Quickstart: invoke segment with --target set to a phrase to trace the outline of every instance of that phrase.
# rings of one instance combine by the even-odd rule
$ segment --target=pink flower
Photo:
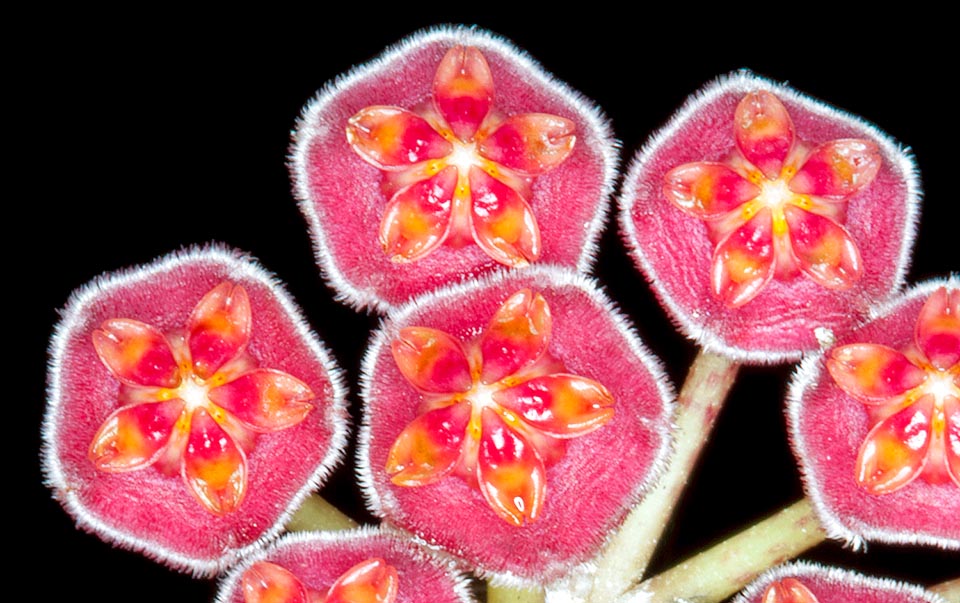
[[[493,34],[463,27],[434,29],[409,37],[377,59],[328,85],[306,109],[295,134],[291,168],[300,207],[308,219],[320,266],[331,285],[351,305],[386,310],[421,293],[496,270],[502,265],[519,266],[535,260],[585,270],[591,263],[616,175],[617,154],[610,129],[598,109],[546,73],[525,54]]]
[[[842,338],[823,354],[806,359],[790,387],[790,427],[794,449],[803,471],[806,488],[829,534],[859,544],[866,540],[903,543],[931,544],[950,549],[960,549],[960,481],[960,297],[960,281],[955,278],[921,284],[875,310],[870,320]]]
[[[818,347],[821,339],[850,330],[863,317],[871,300],[884,300],[903,283],[920,196],[913,162],[891,138],[864,122],[794,91],[744,72],[717,81],[690,99],[663,130],[654,135],[631,163],[621,198],[621,227],[637,266],[644,272],[656,294],[686,334],[707,348],[740,361],[769,363],[793,360]]]
[[[363,365],[364,426],[360,436],[359,471],[371,508],[386,521],[460,557],[483,574],[528,585],[554,580],[593,555],[651,483],[668,450],[672,392],[656,362],[590,280],[556,267],[531,266],[521,271],[503,271],[490,278],[440,290],[417,299],[389,314],[383,329],[374,335]]]
[[[371,558],[358,563],[339,576],[333,584],[321,590],[315,590],[306,585],[294,574],[280,565],[265,561],[256,562],[243,573],[241,583],[245,603],[394,603],[397,598],[398,584],[397,569],[378,558]]]
[[[53,341],[49,404],[44,429],[46,475],[55,495],[80,524],[107,540],[138,550],[173,566],[201,573],[214,573],[277,535],[286,519],[339,461],[346,438],[344,390],[336,368],[275,279],[249,260],[232,252],[215,249],[177,253],[146,267],[102,278],[73,295]]]

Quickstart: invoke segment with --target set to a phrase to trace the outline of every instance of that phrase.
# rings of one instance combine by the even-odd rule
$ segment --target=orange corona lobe
[[[392,445],[385,467],[394,484],[401,486],[422,486],[454,474],[478,489],[492,511],[512,525],[521,526],[539,518],[546,496],[546,466],[562,456],[565,440],[590,434],[613,418],[614,397],[602,384],[591,379],[564,372],[562,363],[548,352],[552,323],[548,302],[541,294],[523,288],[504,301],[480,336],[463,344],[441,331],[425,327],[402,328],[391,349],[400,372],[423,396],[425,412],[408,424]]]
[[[794,578],[785,578],[770,585],[763,595],[762,603],[819,603],[818,598],[801,582]]]
[[[279,565],[269,562],[258,562],[245,571],[241,579],[241,585],[245,603],[395,603],[399,589],[398,571],[382,559],[374,558],[360,562],[343,573],[327,590],[314,590],[303,583],[294,573]]]

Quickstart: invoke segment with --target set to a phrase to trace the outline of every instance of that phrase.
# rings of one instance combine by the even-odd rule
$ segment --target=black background
[[[946,94],[937,51],[902,40],[900,32],[847,35],[835,30],[821,40],[797,33],[827,24],[746,19],[729,26],[706,18],[707,25],[690,29],[687,15],[643,22],[610,15],[541,15],[539,19],[517,19],[491,14],[381,15],[373,8],[357,6],[349,19],[334,20],[327,14],[292,14],[278,24],[250,14],[192,24],[165,16],[144,16],[113,27],[104,15],[61,15],[56,27],[37,27],[31,42],[12,55],[14,76],[24,78],[7,93],[25,106],[7,120],[27,130],[26,143],[6,177],[26,181],[26,190],[7,195],[8,297],[15,302],[7,343],[15,366],[6,375],[16,387],[6,402],[14,448],[7,454],[19,482],[4,493],[14,504],[8,545],[25,567],[41,568],[39,600],[95,598],[100,601],[210,601],[216,584],[176,573],[77,530],[41,482],[38,459],[48,337],[70,292],[102,272],[146,262],[187,245],[218,241],[248,252],[280,277],[346,372],[353,392],[368,332],[379,320],[335,303],[319,276],[304,222],[292,198],[285,162],[291,128],[304,103],[326,82],[419,28],[442,23],[477,24],[511,39],[560,79],[597,102],[611,119],[626,163],[650,133],[660,127],[687,96],[718,75],[746,67],[874,122],[915,153],[926,194],[909,281],[914,282],[958,270],[956,108]],[[803,495],[793,458],[787,446],[781,403],[791,367],[751,367],[743,369],[653,570],[663,568]],[[595,272],[679,385],[696,350],[672,326],[627,257],[610,222]],[[871,544],[866,555],[827,542],[803,557],[921,583],[931,583],[960,575],[958,554]],[[322,493],[361,521],[371,521],[352,482],[352,463],[348,462]],[[669,34],[669,43],[646,36],[651,30]],[[26,234],[26,248],[12,236]]]

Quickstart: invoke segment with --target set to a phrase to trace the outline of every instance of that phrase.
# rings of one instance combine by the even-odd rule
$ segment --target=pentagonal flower
[[[51,345],[50,399],[44,429],[46,474],[54,494],[83,527],[110,541],[138,550],[176,567],[204,574],[217,571],[279,532],[283,522],[339,461],[346,434],[344,392],[336,367],[273,277],[249,260],[231,252],[214,249],[175,254],[146,267],[102,278],[73,294]]]
[[[300,205],[309,222],[322,269],[341,296],[356,306],[386,309],[420,293],[496,269],[500,264],[521,265],[538,260],[583,269],[589,266],[615,175],[615,152],[609,129],[598,110],[548,75],[520,51],[495,36],[472,28],[436,29],[410,37],[377,60],[330,84],[307,108],[295,134],[292,169]]]
[[[589,280],[558,268],[531,267],[519,272],[502,272],[489,279],[439,290],[394,311],[373,339],[364,362],[365,425],[361,435],[360,473],[372,509],[390,523],[461,556],[482,573],[527,584],[548,582],[594,554],[653,478],[666,451],[671,392],[658,366]]]
[[[864,540],[932,544],[953,549],[960,548],[960,524],[954,519],[960,515],[960,442],[960,281],[954,278],[919,285],[876,309],[868,322],[842,338],[830,349],[805,361],[790,388],[790,426],[794,447],[803,471],[807,490],[830,534],[859,544]]]
[[[759,577],[734,599],[733,603],[847,603],[851,602],[866,603],[945,603],[943,598],[918,586],[906,584],[889,579],[870,577],[852,571],[804,562],[798,562],[774,568]]]
[[[912,160],[891,140],[869,124],[778,85],[742,72],[719,81],[692,98],[665,128],[642,149],[631,165],[622,197],[621,227],[636,261],[663,302],[691,338],[739,360],[771,362],[795,359],[818,346],[818,335],[849,330],[865,312],[868,299],[884,299],[901,284],[913,233],[918,191]]]
[[[277,544],[247,558],[224,579],[216,603],[417,603],[425,601],[440,603],[471,603],[465,578],[450,568],[449,563],[418,547],[411,540],[375,530],[358,530],[348,532],[291,534],[279,540]]]

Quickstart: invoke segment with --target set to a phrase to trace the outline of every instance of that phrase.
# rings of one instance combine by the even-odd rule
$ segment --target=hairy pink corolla
[[[543,294],[524,288],[506,299],[479,336],[464,343],[439,330],[426,327],[404,327],[390,346],[400,373],[422,394],[421,414],[400,433],[390,450],[385,469],[395,485],[421,487],[454,474],[479,490],[493,512],[516,527],[537,519],[546,500],[546,466],[562,457],[566,439],[583,436],[603,426],[614,415],[614,398],[600,382],[566,372],[562,361],[548,353],[551,335],[551,313]]]
[[[418,546],[411,539],[374,529],[367,528],[347,531],[294,533],[284,536],[271,547],[253,554],[224,578],[216,598],[216,603],[423,603],[471,603],[467,580],[446,561]]]
[[[749,73],[736,73],[713,84],[690,99],[665,128],[653,136],[632,161],[621,197],[620,226],[635,262],[684,332],[708,349],[742,361],[771,363],[793,360],[818,347],[821,339],[850,330],[865,315],[869,300],[884,300],[903,284],[918,209],[919,187],[912,158],[895,142],[868,123]]]
[[[44,470],[55,495],[81,526],[112,542],[135,549],[177,568],[204,574],[215,573],[275,537],[300,502],[323,481],[341,458],[346,437],[345,391],[337,368],[273,276],[239,253],[214,248],[176,253],[147,266],[101,278],[73,295],[52,342],[49,404],[44,426]]]
[[[947,603],[942,597],[921,587],[889,579],[866,576],[853,571],[806,562],[795,562],[774,568],[761,575],[731,601],[735,603]]]
[[[803,472],[806,489],[829,535],[860,545],[866,539],[886,542],[930,544],[950,549],[960,549],[960,524],[953,519],[960,516],[960,347],[960,280],[953,278],[923,283],[873,310],[870,319],[822,353],[804,360],[790,387],[789,417],[793,447]]]
[[[442,289],[418,298],[389,314],[383,328],[373,337],[363,365],[364,426],[360,436],[359,470],[370,507],[390,525],[407,531],[466,560],[471,567],[498,580],[530,586],[554,580],[595,553],[656,476],[668,448],[672,392],[656,362],[590,280],[570,271],[535,265],[520,271],[505,270],[485,279]]]
[[[300,207],[308,220],[323,273],[342,298],[355,306],[386,310],[424,292],[498,269],[501,265],[520,266],[536,260],[586,270],[591,263],[616,175],[617,153],[610,129],[599,110],[549,75],[522,52],[496,36],[473,28],[434,28],[404,40],[377,59],[336,80],[307,106],[295,132],[291,168]]]

